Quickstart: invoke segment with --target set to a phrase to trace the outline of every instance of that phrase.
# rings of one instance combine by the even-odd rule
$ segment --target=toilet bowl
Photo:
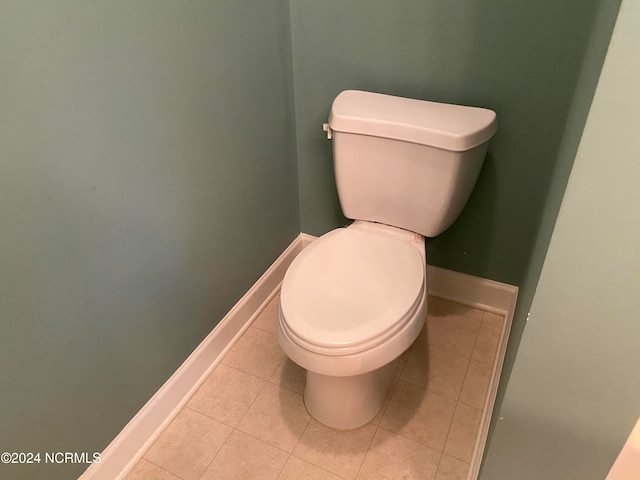
[[[395,360],[411,345],[423,327],[427,308],[426,256],[424,238],[438,236],[455,221],[468,199],[480,171],[489,141],[497,129],[495,112],[482,108],[443,104],[360,91],[343,91],[333,101],[329,122],[322,127],[332,141],[337,192],[344,216],[356,221],[348,227],[336,229],[320,237],[296,257],[285,274],[280,295],[277,334],[282,349],[291,360],[307,370],[304,398],[308,412],[323,424],[339,429],[354,429],[370,421],[380,409],[392,378]]]
[[[290,359],[307,370],[304,399],[308,412],[323,424],[339,429],[353,429],[365,424],[379,412],[393,374],[393,363],[412,343],[422,328],[426,317],[427,297],[424,240],[422,236],[395,227],[357,220],[349,227],[334,230],[316,240],[297,257],[287,271],[282,286],[278,312],[278,337],[280,345]]]

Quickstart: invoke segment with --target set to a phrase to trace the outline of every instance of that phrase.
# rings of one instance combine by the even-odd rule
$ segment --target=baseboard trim
[[[505,314],[514,308],[518,288],[514,286],[479,277],[453,271],[429,265],[428,270],[428,280],[429,294],[495,313]]]
[[[101,462],[93,464],[80,476],[79,480],[116,480],[124,478],[188,401],[230,348],[265,307],[278,291],[287,268],[298,254],[318,237],[302,233],[294,240],[185,361],[104,450],[101,455]],[[481,422],[481,433],[475,445],[468,480],[476,480],[479,471],[496,394],[518,291],[517,287],[428,265],[429,294],[488,311],[504,314],[506,319],[492,376],[489,393]]]
[[[175,417],[223,357],[228,350],[242,334],[278,291],[286,270],[295,257],[306,245],[305,236],[300,234],[284,251],[260,278],[236,304],[168,380],[130,421],[101,454],[101,462],[93,464],[80,476],[79,480],[104,480],[123,479],[135,465],[161,433]]]

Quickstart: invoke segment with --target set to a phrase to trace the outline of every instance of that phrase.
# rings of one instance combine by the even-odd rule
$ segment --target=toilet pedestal
[[[310,415],[321,423],[333,428],[341,430],[350,430],[363,426],[375,417],[381,408],[393,377],[396,362],[394,361],[378,369],[361,375],[343,377],[329,376],[307,371],[304,398],[305,405]]]

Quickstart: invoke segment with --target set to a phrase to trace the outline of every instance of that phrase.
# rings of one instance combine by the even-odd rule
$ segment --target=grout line
[[[495,360],[497,352],[494,355],[494,357],[492,361],[490,362],[485,362],[481,360],[475,359],[470,359],[473,360],[484,365],[493,367]]]
[[[258,437],[253,434],[245,432],[236,428],[237,429],[233,429],[236,431],[240,434],[248,436],[266,445],[276,449],[290,456],[293,454],[281,448]]]
[[[408,361],[408,357],[406,362],[402,366],[400,374],[393,376],[387,393],[385,396],[385,402],[388,396],[388,402],[382,406],[379,420],[377,424],[369,423],[376,426],[376,428],[367,448],[364,456],[359,466],[355,476],[357,478],[365,462],[377,433],[381,429],[386,430],[380,426],[392,399],[394,393],[400,380],[401,373],[405,368]],[[408,351],[413,348],[413,344],[406,350]],[[396,369],[396,371],[399,369],[400,365]],[[376,413],[375,419],[378,415]]]
[[[380,427],[381,426],[377,425],[373,424],[376,428],[370,440],[364,455],[362,459],[354,477],[354,479],[357,478],[368,455],[374,440]]]
[[[256,325],[257,321],[264,315],[268,307],[270,307],[271,303],[277,300],[279,296],[280,292],[279,286],[265,306],[260,312],[253,320],[249,326],[265,331],[269,333],[276,333],[270,330],[267,330]],[[276,308],[274,321],[272,322],[277,331],[277,321],[278,323],[277,312],[278,306],[276,301]]]
[[[235,430],[234,428],[230,433],[224,441],[218,450],[207,465],[202,473],[198,478],[201,480],[209,468],[223,449],[231,436]]]
[[[390,386],[388,394],[389,399],[387,403],[383,406],[379,421],[377,425],[379,427],[388,409],[399,382],[401,381],[400,376],[392,378],[392,383]]]
[[[300,392],[281,384],[276,383],[273,381],[271,381],[271,379],[280,366],[284,364],[288,359],[289,358],[285,355],[283,359],[278,365],[272,374],[267,381],[267,382],[277,386],[288,391],[301,395],[303,395],[303,392]]]
[[[232,428],[237,429],[237,427],[242,421],[248,413],[257,400],[265,389],[267,385],[269,382],[268,381],[264,381],[264,379],[260,379],[265,382],[264,384],[258,393],[242,416],[240,418],[237,423],[235,427]]]
[[[481,319],[480,326],[477,331],[476,333],[473,348],[471,349],[471,353],[469,357],[470,360],[473,359],[473,353],[475,350],[476,346],[478,342],[479,335],[482,325],[482,321]]]
[[[221,362],[220,364],[224,365],[226,367],[234,370],[241,373],[245,374],[262,381],[269,383],[268,380],[266,380],[251,373],[245,371],[233,366]]]
[[[309,419],[306,424],[300,436],[297,440],[293,448],[292,447],[291,455],[293,455],[293,453],[297,447],[300,442],[300,441],[306,432],[309,427],[309,426],[313,420],[313,418],[310,414],[306,408],[306,405],[304,405],[304,396],[303,398],[303,405],[307,414],[309,415]]]
[[[295,458],[306,463],[315,467],[336,477],[340,478],[344,480],[349,480],[342,476],[327,469],[323,467],[298,456],[293,453],[289,455]]]
[[[438,472],[439,473],[442,462],[443,456],[444,456],[444,452],[440,452],[440,456],[437,464],[435,473],[434,478],[435,480],[438,476]]]
[[[462,401],[458,401],[457,403],[459,403],[473,409],[478,410],[481,412],[485,411],[482,409],[484,408],[479,408]],[[485,399],[486,401],[486,393],[484,398],[483,399],[483,403]]]
[[[292,455],[293,454],[289,453],[285,461],[282,466],[277,475],[276,480],[280,478],[290,459]]]
[[[183,478],[176,474],[159,465],[158,465],[151,461],[143,457],[137,462],[139,463],[143,460],[153,465],[163,471],[180,480],[183,480]]]
[[[484,312],[480,322],[480,327],[476,333],[473,348],[471,349],[471,353],[467,367],[463,381],[460,394],[462,392],[462,388],[467,377],[469,370],[471,361],[473,358],[473,352],[475,348],[478,341],[480,329],[482,325],[484,317]],[[457,400],[453,415],[451,419],[443,447],[441,456],[445,454],[446,445],[450,435],[453,424],[454,419],[458,410],[458,406],[460,403],[465,404],[459,400],[459,395]],[[477,436],[478,432],[477,431],[474,439],[474,443]]]
[[[471,364],[471,358],[469,358],[463,379],[462,386],[461,384],[459,395],[458,393],[458,397],[456,400],[457,403],[463,403],[465,402],[461,402],[460,398],[466,382],[467,378],[468,377]],[[445,442],[446,444],[446,439]]]

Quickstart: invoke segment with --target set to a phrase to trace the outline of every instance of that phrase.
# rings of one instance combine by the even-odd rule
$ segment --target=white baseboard
[[[479,309],[496,313],[505,314],[514,309],[518,291],[518,287],[483,278],[428,265],[428,282],[429,294],[467,305]]]
[[[286,270],[295,257],[317,237],[301,233],[228,313],[179,368],[132,419],[101,454],[101,462],[93,464],[82,474],[79,480],[104,480],[123,479],[188,401],[230,348],[278,291]],[[428,266],[429,294],[481,309],[504,314],[506,320],[493,373],[488,397],[481,424],[481,435],[476,443],[468,479],[475,480],[479,470],[498,384],[517,295],[517,287],[436,267]]]
[[[297,254],[306,246],[303,235],[299,235],[229,312],[167,381],[131,420],[101,454],[101,462],[92,464],[81,476],[79,480],[111,480],[124,478],[165,428],[179,412],[223,357],[226,352],[241,335],[277,292],[288,267]]]

